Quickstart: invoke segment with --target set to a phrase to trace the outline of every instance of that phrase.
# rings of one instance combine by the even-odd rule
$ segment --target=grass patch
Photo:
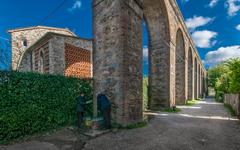
[[[177,108],[170,107],[172,108],[164,108],[159,111],[163,112],[174,113],[177,113],[181,111],[181,109],[176,107]]]
[[[186,104],[188,106],[192,106],[198,103],[198,101],[196,100],[188,100]]]
[[[233,109],[231,105],[225,103],[224,106],[231,115],[233,117],[237,116],[236,115],[236,113]]]

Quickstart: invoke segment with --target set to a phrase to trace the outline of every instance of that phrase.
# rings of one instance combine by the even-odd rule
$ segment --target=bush
[[[240,58],[232,58],[208,70],[208,75],[209,87],[215,88],[214,89],[216,94],[215,97],[217,101],[222,102],[223,102],[223,95],[226,93],[232,93],[236,94],[240,93]]]
[[[0,143],[4,143],[10,140],[29,135],[50,130],[68,125],[74,125],[76,122],[76,100],[75,100],[79,93],[80,90],[86,93],[86,97],[88,100],[92,100],[92,95],[91,80],[78,79],[74,78],[67,78],[62,76],[44,75],[33,73],[5,72],[0,72]],[[90,104],[87,109],[87,115],[92,115],[92,104]]]
[[[220,91],[216,91],[215,98],[216,101],[221,103],[224,102],[224,93]]]

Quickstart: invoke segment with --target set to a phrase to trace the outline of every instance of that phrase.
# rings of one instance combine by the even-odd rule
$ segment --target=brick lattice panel
[[[88,50],[87,50],[65,43],[65,60],[66,66],[64,74],[66,76],[71,76],[81,78],[90,78],[91,76],[91,52]]]

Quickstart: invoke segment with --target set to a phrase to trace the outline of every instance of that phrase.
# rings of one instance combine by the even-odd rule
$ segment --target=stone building
[[[14,30],[10,30],[12,37],[12,66],[13,70],[17,70],[25,72],[36,72],[53,74],[57,74],[82,78],[88,78],[92,77],[92,61],[91,57],[92,49],[92,40],[78,38],[75,34],[70,31],[66,29],[62,29],[46,27],[39,26],[35,27]]]
[[[16,70],[19,63],[19,59],[26,49],[28,48],[38,40],[44,35],[49,32],[58,33],[72,36],[76,36],[76,35],[67,29],[56,28],[50,27],[41,26],[38,26],[34,27],[20,28],[7,31],[11,34],[12,56],[12,69],[15,70]]]

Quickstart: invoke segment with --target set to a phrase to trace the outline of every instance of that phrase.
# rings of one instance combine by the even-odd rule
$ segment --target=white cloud
[[[192,33],[192,37],[194,41],[197,46],[197,47],[202,48],[209,48],[215,45],[216,44],[216,40],[213,39],[219,34],[217,33],[212,31],[204,30],[202,31],[196,31]]]
[[[240,24],[236,26],[236,29],[240,31]]]
[[[240,45],[235,45],[237,46],[221,47],[217,50],[208,52],[205,57],[205,61],[203,62],[207,65],[210,66],[210,67],[220,63],[230,58],[240,57]]]
[[[214,20],[214,18],[199,16],[193,16],[195,17],[186,19],[186,24],[189,30],[194,30],[199,27],[203,26],[209,23]]]
[[[211,8],[215,6],[216,6],[219,1],[220,0],[211,0],[210,4],[209,2],[209,7],[211,7]]]
[[[226,6],[228,10],[228,14],[229,16],[233,16],[237,15],[237,14],[240,10],[240,0],[227,0],[226,5]]]
[[[81,8],[82,7],[82,3],[81,0],[76,0],[72,6],[73,7],[68,8],[68,11],[71,12],[75,11],[76,10]]]

